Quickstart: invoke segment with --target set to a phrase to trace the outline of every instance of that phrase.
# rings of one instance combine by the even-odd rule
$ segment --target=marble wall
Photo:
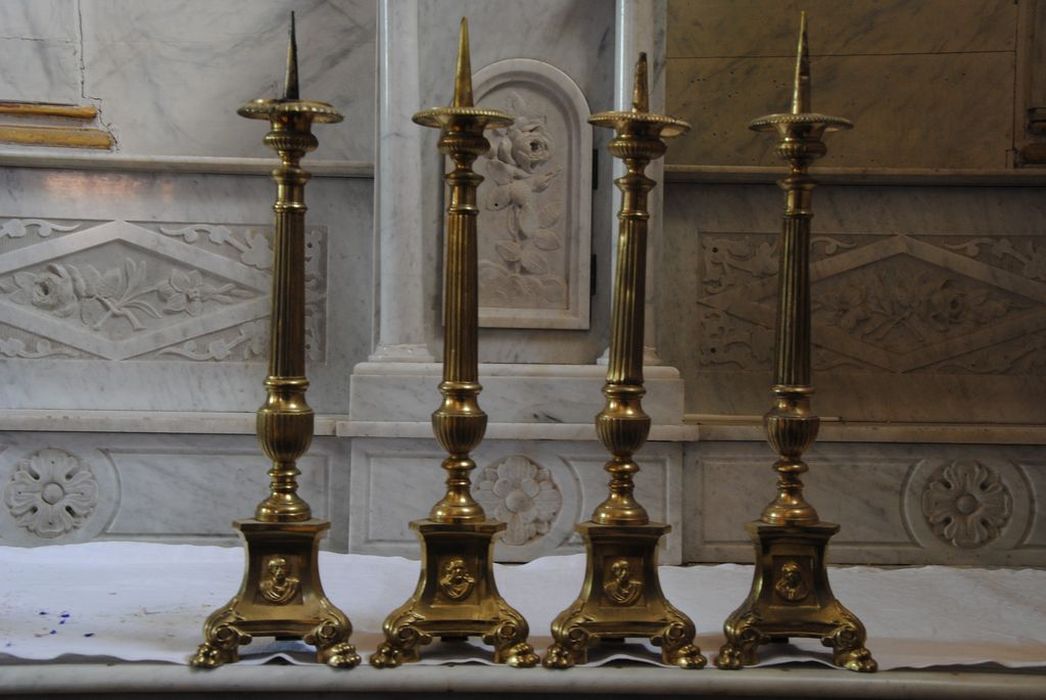
[[[69,170],[5,169],[0,175],[0,369],[0,407],[10,409],[68,409],[158,411],[247,411],[262,401],[261,380],[267,357],[267,327],[271,258],[271,207],[275,187],[268,177],[248,176],[78,172]],[[310,184],[308,226],[310,376],[315,381],[308,400],[320,412],[348,412],[348,370],[369,352],[371,269],[370,257],[371,185],[368,180],[323,178]]]
[[[712,165],[762,165],[774,163],[772,140],[745,129],[751,118],[785,110],[790,100],[799,10],[808,11],[814,109],[854,120],[856,131],[832,145],[822,165],[861,168],[1005,168],[1012,163],[1019,4],[1009,0],[937,0],[870,2],[747,0],[670,0],[668,9],[667,90],[669,111],[695,124],[694,134],[668,155],[668,163]]]
[[[374,121],[374,3],[368,0],[325,2],[318,0],[235,0],[217,3],[206,0],[36,0],[29,2],[4,2],[0,8],[0,52],[5,58],[0,74],[0,95],[3,99],[96,105],[100,112],[100,123],[113,134],[119,154],[149,156],[239,157],[267,155],[256,130],[246,127],[234,112],[241,104],[257,97],[276,97],[282,88],[290,10],[297,11],[301,82],[305,96],[328,101],[346,113],[346,123],[321,136],[323,160],[372,161]]]
[[[815,404],[820,415],[850,421],[996,423],[1043,423],[1046,413],[1037,398],[1046,388],[1042,325],[1046,318],[1046,278],[1039,262],[1045,252],[1046,208],[1041,187],[879,187],[825,185],[814,193],[812,282]],[[760,415],[768,408],[777,272],[777,240],[783,199],[774,185],[721,185],[672,182],[666,189],[665,246],[678,254],[666,258],[659,305],[662,322],[658,343],[668,363],[680,368],[685,381],[688,413]]]
[[[651,513],[673,525],[662,561],[749,560],[743,528],[771,496],[773,480],[757,417],[767,409],[781,194],[754,166],[776,166],[771,141],[744,130],[749,119],[787,106],[798,4],[765,0],[387,0],[222,0],[27,0],[0,5],[0,98],[95,105],[115,152],[95,155],[22,147],[0,148],[0,196],[0,535],[4,544],[46,544],[100,538],[233,543],[230,519],[249,515],[264,492],[265,461],[255,443],[251,413],[261,400],[273,188],[261,125],[234,116],[241,101],[276,93],[282,80],[287,12],[297,9],[303,94],[332,103],[347,115],[344,124],[316,128],[321,148],[304,162],[318,173],[309,186],[310,402],[319,415],[316,441],[303,463],[302,493],[333,526],[325,547],[416,556],[407,520],[423,516],[440,492],[439,454],[428,424],[439,374],[442,189],[435,133],[407,123],[412,110],[449,101],[458,18],[469,15],[476,72],[503,61],[542,62],[576,86],[574,117],[614,106],[616,76],[628,81],[635,46],[651,47],[655,84],[664,65],[668,111],[694,122],[694,131],[670,147],[661,221],[651,328],[662,366],[648,368],[647,408],[656,422],[636,486]],[[839,2],[810,0],[815,107],[855,119],[856,131],[830,137],[825,168],[855,168],[876,182],[830,179],[814,194],[815,410],[825,418],[825,437],[812,453],[809,495],[824,517],[844,523],[830,555],[835,563],[1046,564],[1041,400],[1046,384],[1046,210],[1040,181],[1007,179],[1019,123],[1015,99],[1027,45],[1018,29],[1041,12],[1031,0]],[[571,191],[556,201],[592,226],[547,230],[590,237],[591,259],[572,241],[571,275],[596,277],[589,307],[563,307],[567,322],[481,330],[483,405],[492,418],[488,438],[477,452],[476,493],[490,512],[510,523],[496,556],[510,561],[579,550],[570,526],[588,515],[604,490],[603,456],[590,421],[601,405],[599,357],[606,348],[614,223],[607,133],[591,133],[592,166],[570,136],[570,179],[591,168],[591,203]],[[419,93],[410,104],[381,104],[381,18],[410,15],[420,38],[394,67],[417,84],[388,84],[385,94]],[[929,170],[933,179],[902,180],[897,173]],[[36,490],[3,488],[43,475]],[[409,286],[388,318],[381,306]],[[407,350],[382,354],[379,339]],[[692,171],[722,167],[695,180]]]
[[[1046,455],[1041,447],[984,445],[927,445],[820,442],[810,453],[807,496],[824,520],[840,523],[843,529],[832,540],[829,556],[832,563],[868,563],[890,565],[935,563],[976,565],[1042,566],[1046,552],[1046,524],[1041,505],[1046,494]],[[767,446],[753,443],[706,441],[688,449],[684,470],[684,512],[690,515],[685,522],[683,558],[687,561],[746,560],[752,546],[742,526],[774,498],[773,457]]]

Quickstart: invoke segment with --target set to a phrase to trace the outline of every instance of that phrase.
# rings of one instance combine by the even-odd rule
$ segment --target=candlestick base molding
[[[829,539],[839,531],[840,525],[823,521],[807,525],[771,525],[759,520],[746,523],[746,529],[755,545],[756,569],[748,599],[726,619],[724,630],[727,641],[721,648],[715,662],[719,668],[736,669],[757,663],[757,646],[772,642],[786,642],[790,638],[820,638],[825,646],[833,649],[832,660],[835,665],[854,671],[871,672],[877,670],[877,663],[865,646],[866,632],[860,620],[839,602],[831,590],[826,569],[825,554]]]
[[[690,619],[668,603],[661,589],[657,572],[657,548],[660,538],[669,531],[671,526],[659,523],[623,526],[603,525],[590,521],[576,526],[586,545],[586,573],[581,592],[575,603],[559,614],[552,624],[554,644],[549,647],[543,662],[548,668],[567,668],[586,663],[589,648],[598,642],[615,643],[630,637],[647,638],[660,649],[663,663],[686,668],[702,668],[707,662],[694,643],[695,627]]]
[[[493,573],[493,537],[507,527],[505,523],[494,521],[471,523],[442,523],[425,519],[409,523],[421,541],[422,568],[415,593],[407,602],[388,616],[384,624],[385,641],[370,658],[370,664],[380,668],[391,668],[420,659],[420,647],[439,637],[445,641],[458,641],[479,636],[483,642],[494,647],[493,661],[515,667],[532,667],[540,660],[526,641],[530,629],[521,614],[506,603],[497,590]]]
[[[239,646],[249,643],[255,635],[302,639],[315,647],[317,661],[335,667],[354,667],[361,661],[354,647],[347,642],[353,630],[346,615],[329,601],[323,591],[318,574],[318,543],[331,524],[327,520],[313,519],[297,522],[276,523],[247,519],[234,522],[246,547],[247,563],[239,592],[230,602],[210,615],[204,625],[204,641],[190,661],[191,666],[210,668],[239,660]]]

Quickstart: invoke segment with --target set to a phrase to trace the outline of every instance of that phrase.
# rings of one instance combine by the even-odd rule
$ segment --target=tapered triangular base
[[[421,571],[417,588],[412,597],[387,617],[383,626],[386,638],[369,660],[377,668],[394,668],[420,659],[420,646],[430,643],[434,636],[457,640],[477,636],[494,647],[493,661],[516,667],[532,667],[540,660],[526,641],[530,629],[521,614],[507,604],[497,591],[493,573],[493,536],[507,527],[503,522],[489,521],[473,524],[451,524],[419,519],[410,523],[422,542]]]
[[[225,606],[210,614],[204,626],[205,641],[190,660],[191,666],[209,668],[239,660],[239,645],[249,644],[253,636],[271,636],[281,638],[299,638],[316,647],[318,662],[337,667],[353,667],[361,661],[355,649],[348,641],[353,629],[346,615],[327,599],[321,585],[318,567],[318,543],[330,525],[328,521],[316,519],[290,523],[277,523],[248,519],[234,522],[246,547],[247,559],[243,582],[237,595]]]
[[[866,632],[860,620],[836,599],[830,588],[825,561],[825,552],[829,539],[841,529],[838,524],[822,522],[811,525],[795,526],[770,525],[762,521],[746,523],[746,528],[756,547],[756,565],[752,587],[747,599],[725,622],[724,631],[727,641],[721,648],[714,664],[723,669],[737,669],[757,662],[756,650],[759,645],[774,641],[786,641],[792,637],[820,638],[824,645],[833,648],[833,663],[853,671],[874,672],[878,665],[865,646]]]
[[[586,544],[586,575],[579,598],[553,621],[552,632],[555,642],[547,652],[542,664],[549,668],[567,668],[587,662],[588,648],[599,640],[613,641],[633,637],[647,638],[660,647],[662,662],[685,668],[702,668],[707,661],[693,641],[695,634],[694,623],[666,600],[660,586],[657,567],[657,546],[661,537],[670,530],[670,525],[657,523],[623,526],[603,525],[589,521],[576,526]]]

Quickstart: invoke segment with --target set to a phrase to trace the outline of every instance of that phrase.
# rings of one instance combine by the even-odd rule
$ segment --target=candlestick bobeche
[[[534,666],[539,660],[526,640],[529,632],[527,621],[498,594],[493,573],[493,537],[507,528],[505,523],[488,519],[480,504],[473,499],[469,474],[476,466],[470,455],[483,438],[488,418],[478,404],[478,347],[477,188],[482,178],[472,170],[472,163],[491,146],[483,134],[485,129],[509,126],[513,119],[502,111],[474,107],[467,22],[462,18],[452,105],[420,111],[412,118],[417,124],[440,129],[439,150],[453,161],[453,169],[444,176],[451,189],[446,220],[446,258],[444,288],[445,333],[441,406],[431,415],[435,436],[448,455],[441,465],[447,472],[445,495],[432,508],[429,518],[410,522],[421,542],[421,574],[413,596],[388,616],[384,623],[385,640],[369,660],[375,667],[395,667],[420,658],[420,647],[438,636],[446,640],[479,636],[494,647],[493,661],[519,667]]]
[[[663,662],[685,668],[702,668],[707,661],[693,642],[696,628],[691,620],[667,601],[660,586],[657,568],[657,544],[671,526],[651,521],[644,507],[635,499],[633,477],[640,470],[633,456],[645,442],[652,422],[642,409],[643,383],[644,313],[648,209],[647,195],[657,183],[643,173],[649,163],[666,152],[665,139],[685,133],[690,128],[686,122],[649,111],[646,55],[641,53],[636,68],[631,110],[598,113],[588,119],[593,125],[615,129],[608,151],[625,162],[626,174],[614,181],[622,193],[613,298],[607,379],[602,391],[607,401],[595,421],[597,434],[612,457],[605,467],[610,476],[609,495],[595,510],[591,520],[576,526],[586,545],[586,575],[578,599],[552,622],[553,642],[542,663],[548,668],[567,668],[587,660],[589,646],[597,641],[616,642],[628,637],[646,637],[660,647]]]
[[[796,637],[815,637],[833,649],[833,663],[854,671],[873,672],[878,666],[865,646],[866,632],[860,620],[836,599],[830,587],[824,558],[829,539],[841,529],[837,524],[821,521],[815,509],[806,501],[800,476],[809,469],[801,457],[816,440],[820,420],[811,410],[811,343],[810,240],[814,179],[807,173],[811,162],[827,153],[822,138],[826,132],[853,127],[848,120],[811,112],[809,60],[805,12],[801,21],[791,112],[763,117],[750,122],[752,130],[776,132],[780,139],[776,152],[790,164],[790,174],[779,183],[786,194],[786,207],[781,238],[774,371],[774,405],[765,417],[769,443],[780,456],[774,466],[778,474],[776,498],[765,508],[760,519],[745,525],[756,551],[754,580],[746,601],[724,622],[726,641],[715,660],[718,667],[732,669],[757,662],[756,649],[761,644]]]
[[[317,660],[332,666],[352,667],[361,660],[349,640],[352,629],[347,616],[327,599],[321,584],[318,565],[318,545],[331,523],[312,517],[310,506],[297,494],[298,459],[308,450],[314,431],[314,416],[304,397],[309,384],[305,370],[305,185],[310,175],[299,166],[302,158],[319,144],[311,132],[311,124],[340,122],[343,117],[328,103],[300,100],[294,18],[292,13],[285,90],[283,98],[254,100],[237,110],[245,118],[269,120],[271,129],[264,142],[278,153],[281,162],[272,173],[277,186],[273,251],[273,272],[268,375],[265,381],[267,399],[257,413],[257,433],[264,452],[272,461],[269,496],[257,506],[255,517],[234,522],[248,553],[240,590],[228,604],[209,615],[204,627],[205,640],[190,661],[193,666],[208,668],[239,660],[238,646],[249,643],[254,635],[301,639],[317,648]]]

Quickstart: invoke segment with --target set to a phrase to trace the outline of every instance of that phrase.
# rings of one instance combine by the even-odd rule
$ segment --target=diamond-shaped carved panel
[[[815,366],[911,372],[925,368],[932,372],[946,360],[999,345],[1046,327],[1046,286],[1035,274],[1035,251],[985,237],[965,242],[947,238],[929,241],[906,236],[839,235],[814,237],[812,279]],[[730,364],[744,370],[768,369],[776,304],[777,246],[768,234],[715,234],[702,248],[702,286],[705,294],[698,300],[704,331],[699,342],[702,365]],[[999,266],[986,259],[986,250],[1010,264]]]
[[[94,356],[108,359],[225,360],[261,360],[266,350],[272,257],[270,232],[263,227],[204,224],[139,224],[122,221],[75,223],[9,219],[0,229],[0,294],[0,353],[11,357],[56,358]],[[308,327],[313,360],[322,352],[322,309],[325,236],[317,230],[309,231],[306,249],[310,293]]]

